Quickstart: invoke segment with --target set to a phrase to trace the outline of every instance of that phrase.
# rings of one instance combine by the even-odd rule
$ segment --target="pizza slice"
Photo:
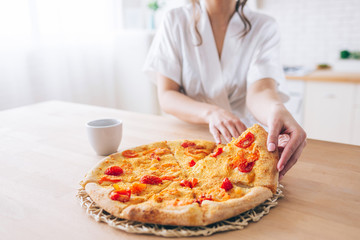
[[[120,153],[113,154],[101,161],[90,171],[86,174],[85,178],[81,183],[91,198],[106,210],[115,216],[119,216],[123,209],[131,205],[138,204],[144,202],[155,194],[163,190],[174,181],[185,176],[178,163],[174,157],[166,142],[158,142],[149,145],[145,145],[124,151]]]
[[[162,175],[168,175],[175,176],[181,172],[179,166],[166,142],[166,141],[141,146],[118,153],[113,154],[107,157],[96,165],[87,173],[84,179],[80,184],[84,186],[89,182],[96,182],[103,186],[122,181],[130,182],[139,181],[142,176],[147,175],[154,175],[154,173],[162,173]]]
[[[260,186],[269,188],[274,193],[276,192],[278,177],[278,172],[276,167],[278,158],[278,152],[268,152],[266,143],[267,139],[267,132],[260,126],[256,124],[245,131],[236,140],[235,138],[225,146],[219,145],[214,149],[213,153],[198,161],[196,165],[189,170],[189,176],[197,176],[203,179],[211,179],[221,177],[226,177],[231,180],[231,182],[249,187]]]
[[[159,192],[168,186],[171,182],[163,183],[165,182],[159,183],[152,179],[153,183],[143,183],[142,181],[130,183],[125,182],[121,182],[109,185],[102,186],[94,182],[90,182],[85,185],[85,190],[94,201],[100,206],[104,209],[111,214],[115,216],[120,217],[122,212],[126,207],[135,205],[147,201],[154,193]]]
[[[267,133],[259,124],[255,124],[244,132],[243,132],[239,138],[233,140],[225,146],[223,151],[227,153],[219,157],[219,161],[226,161],[228,165],[229,175],[229,179],[237,183],[245,184],[250,187],[260,186],[268,188],[274,193],[276,192],[278,181],[278,177],[277,164],[279,156],[278,152],[269,152],[267,149]]]

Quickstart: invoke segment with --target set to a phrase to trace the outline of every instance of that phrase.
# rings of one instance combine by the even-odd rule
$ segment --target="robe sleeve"
[[[248,86],[258,80],[265,78],[271,78],[275,80],[279,84],[285,82],[285,77],[282,66],[280,58],[280,34],[277,23],[273,20],[268,22],[263,28],[260,35],[261,39],[260,40],[258,49],[257,54],[255,54],[249,69],[247,76],[247,84]]]
[[[151,80],[156,84],[156,73],[159,73],[171,79],[177,83],[177,84],[181,85],[181,66],[180,55],[179,53],[180,49],[175,35],[176,23],[175,24],[176,19],[174,15],[176,13],[173,11],[169,11],[165,16],[154,38],[148,53],[143,70],[144,72],[149,74]]]

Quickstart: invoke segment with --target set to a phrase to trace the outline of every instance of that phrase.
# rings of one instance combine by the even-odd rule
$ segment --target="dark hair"
[[[246,5],[247,1],[248,0],[236,0],[236,3],[235,10],[234,10],[239,16],[244,25],[244,30],[240,37],[241,38],[246,36],[250,31],[252,27],[251,23],[244,13],[244,6]],[[193,8],[193,14],[195,31],[199,41],[196,45],[197,46],[201,45],[203,41],[202,40],[201,34],[199,32],[197,26],[197,24],[200,18],[200,14],[196,12],[196,4],[199,4],[199,0],[192,0]]]

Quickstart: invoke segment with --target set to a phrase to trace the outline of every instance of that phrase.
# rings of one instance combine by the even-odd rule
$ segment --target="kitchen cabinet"
[[[356,145],[360,145],[360,84],[357,84],[356,88],[355,99],[354,113],[353,122],[353,129],[352,134],[351,143]]]
[[[354,127],[351,140],[351,143],[356,145],[360,145],[360,106],[359,106],[355,109],[354,114]]]
[[[353,104],[355,93],[354,88],[354,84],[343,83],[333,82],[335,83],[315,82],[306,82],[304,114],[304,127],[307,132],[309,138],[346,143],[351,143],[351,128],[353,117],[352,115],[353,111]]]
[[[351,144],[360,145],[360,74],[351,73],[351,74],[327,71],[317,71],[312,74],[300,77],[298,76],[294,77],[290,76],[287,77],[289,82],[296,80],[304,83],[303,100],[304,101],[302,115],[303,122],[299,122],[307,132],[308,138],[317,139],[327,141]]]

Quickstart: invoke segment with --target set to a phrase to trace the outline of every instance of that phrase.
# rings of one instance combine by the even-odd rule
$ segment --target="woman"
[[[284,79],[282,68],[279,58],[279,34],[276,22],[271,18],[265,15],[253,12],[245,6],[247,1],[223,0],[192,0],[192,4],[181,8],[174,9],[167,14],[154,40],[145,65],[145,70],[157,73],[158,96],[161,107],[164,111],[188,122],[208,124],[209,130],[218,144],[223,137],[226,141],[231,141],[232,137],[237,137],[248,127],[257,121],[267,126],[269,131],[268,142],[268,151],[275,151],[278,146],[284,148],[277,167],[280,173],[280,180],[296,162],[306,144],[306,134],[283,105],[277,87]]]

